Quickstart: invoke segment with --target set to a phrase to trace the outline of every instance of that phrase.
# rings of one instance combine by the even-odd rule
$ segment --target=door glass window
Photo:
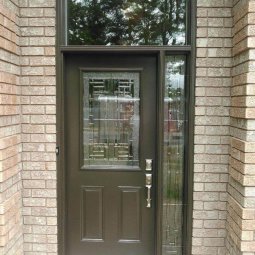
[[[139,111],[140,99],[139,95],[140,87],[140,72],[83,72],[83,84],[84,88],[83,99],[83,134],[84,166],[101,166],[108,165],[108,167],[125,166],[139,166],[139,130],[140,120]]]
[[[162,227],[163,231],[163,241],[162,254],[164,255],[171,254],[182,255],[182,250],[183,206],[183,192],[184,170],[184,142],[185,108],[185,80],[184,76],[185,72],[185,57],[181,56],[166,56],[165,71],[165,86],[164,109],[164,147],[163,170],[163,223]]]
[[[68,44],[71,45],[182,45],[186,44],[186,0],[97,0],[67,0],[68,6]]]

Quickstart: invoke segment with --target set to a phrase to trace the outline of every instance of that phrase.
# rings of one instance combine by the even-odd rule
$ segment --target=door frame
[[[152,169],[153,179],[153,184],[152,189],[153,199],[151,209],[146,209],[145,194],[145,159],[151,158],[157,162],[156,155],[156,144],[155,146],[157,132],[156,128],[157,118],[156,114],[157,100],[156,94],[158,89],[157,83],[157,54],[120,54],[96,54],[68,54],[66,59],[65,76],[65,102],[66,121],[65,126],[68,136],[66,146],[67,150],[66,159],[66,178],[71,175],[75,179],[74,173],[69,175],[69,170],[80,168],[79,175],[83,181],[80,185],[91,187],[104,187],[103,196],[106,203],[103,202],[104,219],[103,230],[105,242],[98,244],[99,248],[106,247],[107,242],[107,233],[111,235],[113,233],[107,222],[108,209],[106,197],[108,197],[109,185],[105,182],[86,182],[86,176],[99,180],[102,173],[106,180],[109,173],[114,179],[114,175],[120,176],[117,182],[113,182],[116,196],[117,194],[118,200],[113,194],[113,205],[118,210],[111,211],[114,216],[116,212],[120,216],[120,191],[124,188],[134,188],[139,189],[139,208],[141,213],[140,222],[142,223],[140,227],[140,236],[136,241],[128,240],[119,240],[120,236],[113,238],[112,248],[115,244],[128,253],[129,248],[135,251],[135,247],[149,252],[154,255],[155,231],[155,199],[155,168]],[[84,165],[83,148],[83,114],[83,108],[81,103],[83,102],[83,72],[106,72],[116,73],[113,77],[118,77],[118,72],[132,73],[138,75],[134,79],[134,84],[139,87],[139,97],[136,91],[134,97],[140,98],[140,107],[139,113],[135,111],[138,115],[140,120],[139,129],[139,163],[134,166],[123,166],[125,165],[114,166],[110,169],[105,165],[95,166]],[[67,254],[75,253],[75,247],[80,247],[80,253],[83,247],[85,252],[86,244],[90,249],[91,253],[97,250],[95,241],[93,247],[92,240],[90,244],[81,242],[78,235],[79,229],[79,224],[74,223],[73,219],[79,219],[79,210],[77,204],[80,204],[79,199],[74,202],[74,196],[69,194],[76,190],[75,198],[79,196],[77,183],[66,179],[67,188],[66,197],[67,195],[66,239],[66,246]],[[69,133],[73,126],[69,124],[75,121],[75,133]],[[118,227],[114,225],[114,230],[120,230],[120,225]],[[75,157],[75,161],[72,160],[69,153]],[[74,85],[74,90],[68,85]],[[71,97],[69,102],[69,95],[76,95]],[[76,239],[73,238],[73,233],[75,233]],[[68,238],[72,236],[73,242]],[[78,146],[81,150],[78,154]],[[69,117],[74,115],[75,114],[75,118]],[[140,254],[147,254],[145,251]],[[80,124],[78,124],[78,114]],[[71,244],[76,242],[76,246]],[[80,160],[77,159],[79,154]],[[124,78],[121,74],[120,78]],[[96,172],[92,170],[96,168]],[[74,212],[75,216],[71,216]],[[70,142],[75,140],[75,143]],[[71,110],[74,109],[75,113]]]
[[[157,84],[158,88],[157,103],[157,151],[156,155],[157,161],[156,169],[162,169],[163,133],[163,121],[164,113],[163,109],[164,89],[164,78],[165,56],[170,55],[186,55],[186,78],[185,85],[187,89],[186,102],[186,113],[188,120],[188,124],[185,131],[186,136],[185,143],[184,191],[184,203],[188,205],[184,211],[183,243],[185,243],[183,255],[190,255],[192,244],[192,225],[193,203],[193,194],[194,142],[194,118],[195,94],[196,46],[196,9],[197,7],[196,0],[188,0],[187,8],[189,9],[188,18],[187,41],[189,45],[185,46],[66,46],[66,33],[64,32],[66,27],[66,0],[57,0],[57,23],[56,28],[57,32],[56,49],[56,112],[57,140],[56,144],[57,164],[57,211],[58,233],[58,253],[62,255],[66,255],[65,248],[65,241],[66,235],[65,230],[66,208],[66,185],[65,174],[66,170],[65,165],[65,153],[66,155],[64,140],[65,136],[64,99],[64,82],[63,78],[64,72],[64,62],[65,54],[82,53],[120,53],[153,54],[157,55]],[[158,191],[156,194],[156,220],[155,255],[162,255],[161,250],[161,220],[162,205],[158,202],[162,200],[162,194],[161,190],[162,184],[162,176],[160,170],[156,176]]]

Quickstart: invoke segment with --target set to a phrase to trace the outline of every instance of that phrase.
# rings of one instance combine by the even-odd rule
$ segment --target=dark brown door
[[[66,195],[67,199],[66,218],[66,250],[68,255],[153,255],[155,250],[155,175],[156,171],[154,167],[156,158],[156,89],[157,57],[153,55],[117,54],[71,54],[65,56],[65,92],[64,107],[65,111],[66,155]],[[153,159],[151,167],[150,162],[145,159]],[[150,184],[150,173],[152,177],[152,183]]]

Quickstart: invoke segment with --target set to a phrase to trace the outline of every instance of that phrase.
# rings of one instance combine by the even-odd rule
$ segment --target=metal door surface
[[[71,255],[151,255],[155,254],[155,209],[156,171],[155,167],[156,153],[156,135],[157,61],[157,56],[150,54],[113,54],[92,53],[88,54],[69,54],[65,55],[64,76],[65,162],[66,195],[65,226],[66,254]]]

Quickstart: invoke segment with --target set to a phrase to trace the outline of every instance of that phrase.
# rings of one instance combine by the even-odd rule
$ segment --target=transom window
[[[186,0],[68,0],[68,44],[71,45],[134,45],[186,45]]]

